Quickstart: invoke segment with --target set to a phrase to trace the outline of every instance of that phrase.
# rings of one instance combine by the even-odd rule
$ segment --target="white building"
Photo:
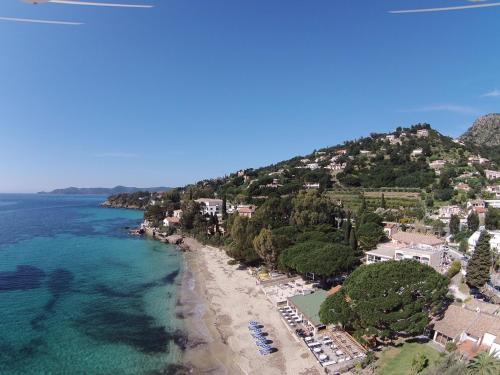
[[[443,250],[440,248],[436,249],[432,248],[420,247],[415,246],[411,247],[401,247],[385,244],[381,244],[376,249],[366,252],[366,264],[371,264],[391,260],[415,260],[423,264],[428,265],[439,271],[443,260]]]
[[[318,163],[310,163],[306,165],[306,169],[307,168],[311,170],[314,170],[319,168],[319,167]]]
[[[423,151],[423,149],[422,148],[418,148],[413,150],[411,155],[414,156],[418,156],[422,155]]]
[[[436,160],[434,161],[429,163],[429,167],[434,170],[437,171],[439,171],[444,168],[447,163],[445,160]]]
[[[488,231],[488,232],[490,236],[490,247],[492,251],[500,252],[500,233],[499,229],[494,231]],[[468,248],[470,252],[474,251],[481,234],[481,231],[476,231],[469,237],[468,242]]]
[[[218,215],[218,216],[222,215],[222,202],[224,202],[220,199],[204,198],[202,198],[194,200],[201,205],[201,213],[204,215]]]
[[[429,136],[429,132],[428,129],[418,129],[416,135],[417,133],[417,137],[427,137]]]
[[[460,215],[462,211],[459,205],[452,205],[450,206],[444,206],[439,209],[439,215],[438,213],[439,218],[444,219],[450,219],[452,215]]]
[[[485,174],[487,179],[489,180],[500,179],[500,171],[486,170],[485,169]]]

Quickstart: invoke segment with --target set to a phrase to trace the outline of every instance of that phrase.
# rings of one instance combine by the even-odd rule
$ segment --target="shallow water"
[[[0,194],[0,374],[132,374],[136,375],[165,373],[181,360],[182,324],[175,316],[175,308],[182,269],[182,255],[173,247],[149,240],[129,237],[126,227],[136,226],[142,219],[142,211],[100,208],[99,204],[105,197],[88,196],[13,195]]]

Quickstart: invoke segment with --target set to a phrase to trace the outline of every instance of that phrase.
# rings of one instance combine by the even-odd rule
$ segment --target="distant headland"
[[[172,189],[169,187],[151,187],[143,188],[120,186],[116,186],[111,188],[96,187],[92,188],[85,188],[71,187],[53,190],[49,192],[38,192],[38,194],[55,194],[78,195],[111,195],[125,193],[132,193],[141,191],[150,192],[166,192]]]

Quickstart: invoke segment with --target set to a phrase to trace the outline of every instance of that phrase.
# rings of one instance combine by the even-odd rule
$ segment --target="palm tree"
[[[498,375],[500,372],[500,359],[496,357],[497,353],[496,351],[492,352],[493,353],[483,352],[479,353],[468,365],[469,374],[474,375]]]

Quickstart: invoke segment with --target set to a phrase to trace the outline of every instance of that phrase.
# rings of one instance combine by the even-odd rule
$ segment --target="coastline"
[[[203,245],[191,238],[186,238],[185,242],[191,250],[184,253],[184,272],[176,312],[178,317],[183,319],[188,339],[187,347],[183,357],[184,365],[191,369],[192,374],[267,374],[314,375],[322,373],[320,368],[310,352],[292,334],[283,323],[277,311],[264,295],[253,277],[245,270],[239,270],[237,265],[227,265],[229,258],[223,250]],[[277,352],[267,356],[260,355],[247,327],[250,320],[256,320],[262,323]]]

